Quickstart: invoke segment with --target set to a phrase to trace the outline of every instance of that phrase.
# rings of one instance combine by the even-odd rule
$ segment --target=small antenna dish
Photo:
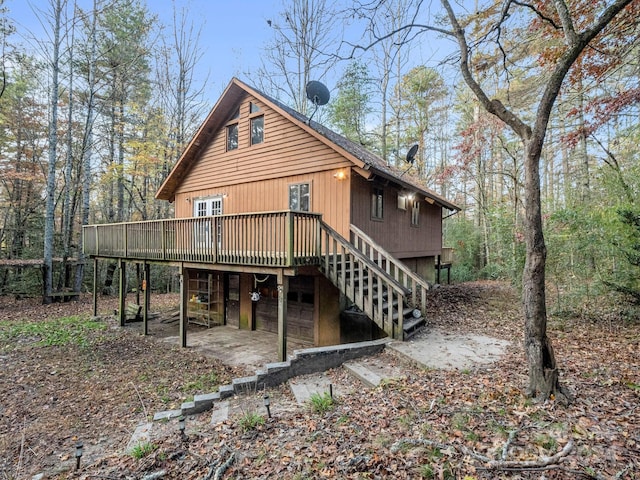
[[[409,164],[408,168],[401,173],[400,177],[401,177],[410,170],[413,166],[415,160],[415,156],[417,152],[419,147],[418,144],[414,144],[409,150],[406,155],[405,161]]]
[[[411,147],[407,153],[405,161],[408,163],[413,164],[415,160],[415,156],[418,150],[418,144],[416,144]]]
[[[330,93],[327,87],[322,83],[318,81],[309,81],[306,86],[306,91],[307,97],[316,107],[321,106],[327,104],[330,98]]]
[[[330,93],[327,87],[322,83],[318,81],[309,81],[306,86],[306,90],[307,98],[315,105],[315,109],[309,118],[306,124],[310,124],[311,119],[318,109],[318,107],[324,105],[328,103],[330,98]]]

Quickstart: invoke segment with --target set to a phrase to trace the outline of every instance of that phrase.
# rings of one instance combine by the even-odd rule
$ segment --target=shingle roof
[[[461,208],[432,191],[425,186],[423,182],[408,173],[406,169],[404,171],[386,163],[382,158],[369,151],[363,146],[350,140],[325,126],[309,118],[259,90],[253,89],[270,102],[276,105],[285,112],[299,121],[307,125],[332,143],[340,147],[361,161],[367,166],[376,174],[396,183],[405,188],[415,189],[422,194],[432,199],[437,203],[450,210],[460,211]]]

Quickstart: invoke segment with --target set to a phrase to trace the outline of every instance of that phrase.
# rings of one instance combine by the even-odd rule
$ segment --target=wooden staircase
[[[341,292],[393,339],[406,340],[426,325],[425,313],[426,292],[429,288],[428,283],[390,255],[354,226],[351,227],[353,242],[348,241],[324,222],[320,222],[320,234],[321,250],[320,269]]]

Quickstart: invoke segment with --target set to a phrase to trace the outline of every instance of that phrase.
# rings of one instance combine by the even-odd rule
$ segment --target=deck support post
[[[281,270],[278,274],[277,286],[278,294],[278,357],[279,361],[283,362],[287,360],[287,306],[288,286],[289,280]]]
[[[118,263],[119,267],[119,312],[118,310],[119,318],[119,322],[121,327],[125,326],[126,317],[125,310],[126,288],[126,263],[124,259],[119,259]]]
[[[143,335],[148,335],[148,312],[150,300],[150,286],[149,282],[150,272],[150,265],[145,262],[143,266],[143,280],[142,284],[143,296]]]
[[[98,308],[97,305],[97,295],[98,273],[98,259],[96,256],[93,260],[93,317],[97,317]]]
[[[188,311],[187,313],[188,301],[188,275],[187,270],[183,267],[181,267],[180,276],[180,333],[179,331],[180,339],[180,344],[182,348],[187,348],[187,325]]]

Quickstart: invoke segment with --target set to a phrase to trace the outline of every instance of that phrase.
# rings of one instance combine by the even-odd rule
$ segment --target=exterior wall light
[[[77,471],[80,467],[81,458],[83,454],[83,443],[82,441],[78,441],[75,446],[76,469]]]
[[[267,411],[268,417],[269,418],[271,418],[270,405],[270,398],[268,394],[265,394],[263,400],[264,405]]]
[[[178,420],[178,426],[180,433],[181,437],[183,437],[183,439],[185,435],[186,421],[186,417],[183,415],[181,415]]]
[[[333,175],[336,179],[341,181],[346,179],[347,177],[347,173],[345,172],[346,171],[342,169],[338,171]]]

